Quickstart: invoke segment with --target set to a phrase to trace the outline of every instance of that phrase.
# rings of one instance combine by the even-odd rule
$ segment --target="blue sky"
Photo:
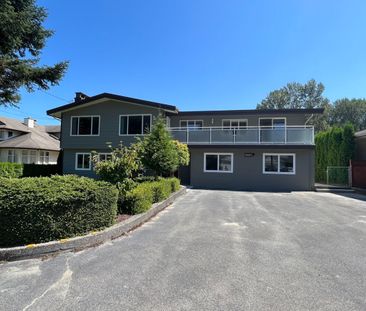
[[[54,36],[48,40],[42,55],[42,64],[52,64],[61,60],[70,60],[70,67],[60,85],[52,88],[46,93],[39,91],[30,94],[23,92],[19,109],[0,107],[0,114],[12,117],[33,116],[42,124],[56,123],[45,114],[46,110],[66,103],[72,99],[75,91],[82,91],[89,95],[108,92],[176,105],[182,110],[229,109],[252,109],[271,91],[293,81],[304,83],[312,77],[326,86],[325,95],[332,100],[345,97],[366,97],[366,1],[291,0],[261,1],[237,0],[220,1],[214,0],[186,0],[182,1],[162,0],[147,1],[137,0],[106,1],[80,0],[49,1],[43,0],[37,2],[48,9],[49,15],[45,26],[55,30]]]

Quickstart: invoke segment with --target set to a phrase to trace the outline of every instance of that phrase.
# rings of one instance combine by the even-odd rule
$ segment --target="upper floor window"
[[[8,131],[8,138],[13,137],[13,132],[12,131]]]
[[[146,134],[150,132],[152,117],[151,115],[143,114],[141,115],[120,115],[119,134],[122,135],[141,135]]]
[[[286,118],[277,117],[275,118],[260,118],[259,121],[259,125],[262,127],[267,127],[274,128],[285,127],[286,125]]]
[[[5,132],[1,130],[0,131],[0,140],[4,140],[5,138]]]
[[[71,118],[71,135],[74,136],[98,136],[100,131],[100,116],[74,116],[72,117]]]
[[[199,129],[203,127],[203,120],[180,120],[180,127],[182,128],[195,129]]]
[[[246,119],[226,119],[222,120],[222,126],[223,128],[232,129],[238,129],[247,128],[248,124],[248,120]]]

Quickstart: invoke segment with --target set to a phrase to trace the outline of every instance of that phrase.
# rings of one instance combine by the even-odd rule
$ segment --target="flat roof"
[[[179,111],[178,115],[188,116],[193,115],[191,116],[198,115],[227,115],[244,114],[248,115],[267,114],[322,114],[325,110],[322,108],[315,108],[311,109],[257,109],[235,110],[219,110],[197,111]]]

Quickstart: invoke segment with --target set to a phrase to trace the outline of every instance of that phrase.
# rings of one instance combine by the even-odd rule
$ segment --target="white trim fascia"
[[[58,111],[50,115],[56,118],[61,118],[62,113],[87,107],[104,102],[105,101],[114,101],[120,103],[126,103],[132,105],[141,106],[147,108],[162,110],[166,112],[173,112],[173,110],[161,108],[162,107],[156,107],[150,106],[143,104],[134,103],[126,101],[108,98],[109,97],[103,97],[90,102],[73,107],[65,109],[61,111]],[[59,117],[56,115],[60,115]]]
[[[262,158],[262,174],[275,175],[296,175],[296,154],[294,153],[263,153]],[[293,172],[280,172],[280,156],[293,156]],[[278,171],[276,172],[266,172],[265,169],[265,156],[277,156],[278,158]]]
[[[204,155],[204,161],[203,172],[206,173],[233,173],[234,167],[234,154],[225,152],[226,153],[214,152],[205,152]],[[230,155],[231,159],[231,170],[229,171],[220,171],[219,168],[219,157],[221,155]],[[219,156],[217,157],[218,170],[206,170],[206,155],[215,155]]]
[[[91,169],[91,153],[81,152],[77,153],[75,153],[75,170],[80,171],[90,171]],[[77,163],[78,155],[87,155],[85,154],[89,155],[89,168],[77,168]]]
[[[127,118],[127,131],[128,133],[129,121],[129,116],[150,116],[150,132],[152,127],[152,123],[153,115],[151,114],[121,114],[119,115],[118,130],[118,136],[143,136],[148,135],[143,133],[144,128],[143,127],[143,117],[142,120],[142,134],[122,134],[120,133],[121,119],[122,116],[126,116]]]
[[[101,116],[99,115],[78,115],[76,116],[70,116],[70,136],[77,137],[88,137],[92,136],[95,137],[100,136],[101,120]],[[99,118],[98,127],[98,134],[89,134],[85,135],[75,134],[77,135],[72,134],[72,123],[73,125],[72,119],[75,118],[79,118],[81,117],[89,117],[94,118],[92,117],[97,117]],[[91,130],[92,132],[92,128],[93,122],[91,119]],[[78,126],[79,127],[80,122],[78,122]],[[79,128],[78,128],[78,132],[79,132]]]

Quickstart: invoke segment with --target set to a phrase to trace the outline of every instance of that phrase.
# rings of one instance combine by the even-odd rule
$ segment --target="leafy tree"
[[[96,154],[93,155],[92,159],[95,171],[98,176],[103,180],[117,185],[127,179],[131,179],[134,175],[142,169],[142,164],[139,158],[139,153],[140,153],[138,144],[127,147],[120,143],[117,148],[112,148],[110,145],[111,151],[111,158],[104,161],[99,161],[99,156]]]
[[[67,61],[58,63],[53,66],[37,66],[40,60],[41,50],[44,48],[46,39],[52,35],[53,31],[44,28],[42,24],[47,16],[46,10],[42,7],[37,7],[34,0],[0,0],[0,105],[11,106],[16,106],[20,100],[19,89],[24,86],[27,91],[33,91],[35,87],[42,89],[48,89],[49,85],[56,85],[60,81],[66,70],[68,65]]]
[[[143,146],[142,155],[142,162],[146,169],[150,169],[160,176],[164,175],[168,175],[175,171],[178,167],[180,162],[178,152],[175,144],[174,144],[170,134],[167,130],[165,120],[160,116],[154,123],[150,133],[146,136],[142,142]]]
[[[349,123],[353,125],[356,131],[366,129],[366,99],[349,99],[345,98],[341,99],[335,101],[333,107],[330,112],[329,117],[329,123],[334,126],[341,126]]]
[[[177,150],[178,154],[179,161],[179,165],[186,166],[189,164],[190,157],[189,150],[187,145],[180,142],[176,140],[173,140],[173,142]]]
[[[298,83],[297,82],[289,83],[285,86],[277,90],[272,91],[261,103],[257,105],[257,109],[297,109],[324,108],[325,110],[323,115],[313,117],[309,123],[315,126],[316,131],[328,129],[328,116],[331,106],[328,99],[323,96],[324,86],[322,83],[318,83],[313,79],[304,84]]]

